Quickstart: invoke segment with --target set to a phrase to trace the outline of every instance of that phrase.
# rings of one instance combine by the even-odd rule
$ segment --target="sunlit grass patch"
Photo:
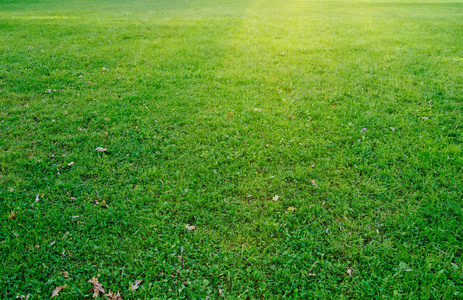
[[[101,284],[99,297],[114,298],[118,290],[123,299],[264,298],[457,298],[462,296],[462,129],[462,3],[441,1],[85,1],[48,1],[32,2],[8,1],[0,4],[0,132],[0,245],[3,271],[0,280],[2,297],[48,298],[57,293],[62,298],[90,298]]]

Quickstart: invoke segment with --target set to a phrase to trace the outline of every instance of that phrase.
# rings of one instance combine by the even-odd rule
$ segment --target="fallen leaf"
[[[12,234],[16,237],[17,237],[19,236],[20,235],[15,232]]]
[[[39,194],[36,194],[35,202],[38,202],[39,200]]]
[[[105,201],[106,200],[103,200],[102,205],[104,208],[108,208],[108,206]]]
[[[69,272],[65,271],[63,273],[63,277],[65,278],[69,278],[68,273]]]
[[[347,274],[350,276],[352,276],[353,272],[354,271],[350,268],[347,269]]]
[[[14,192],[15,191],[14,188],[10,188],[9,190],[10,192]]]
[[[47,89],[46,91],[47,93],[51,93],[53,91],[51,89]]]
[[[16,299],[21,299],[28,300],[30,296],[30,294],[26,295],[28,296],[20,295],[19,296],[19,292],[16,297]]]
[[[313,180],[311,182],[313,186],[317,187],[318,185],[316,183],[315,179],[311,179]]]
[[[139,285],[144,281],[142,280],[137,280],[136,282],[132,284],[131,282],[130,286],[130,290],[134,291],[138,289]]]
[[[71,166],[75,164],[75,162],[73,161],[69,163],[68,162],[68,166]]]
[[[219,289],[219,293],[222,298],[226,298],[225,297],[224,293],[223,295],[224,289]]]
[[[368,131],[368,129],[367,128],[363,128],[359,131],[362,133],[364,133]]]
[[[262,112],[262,109],[258,108],[254,108],[254,111]]]
[[[119,292],[119,291],[116,293],[114,293],[110,291],[109,290],[108,294],[105,295],[105,298],[106,296],[108,300],[122,300],[122,298]]]
[[[291,206],[287,208],[287,212],[288,211],[294,212],[296,209],[296,208]]]
[[[192,225],[187,224],[185,227],[186,229],[191,230],[189,231],[195,230],[196,227]]]
[[[228,117],[233,118],[234,116],[235,115],[231,112],[228,112],[227,115]]]
[[[68,286],[66,285],[62,285],[64,286],[59,286],[54,289],[51,297],[55,297],[59,295],[60,291],[66,288]]]
[[[429,117],[422,117],[423,120],[429,120]]]
[[[17,214],[17,212],[11,211],[11,212],[8,217],[9,219],[13,219]]]
[[[57,242],[55,241],[54,241],[49,244],[51,246],[52,246]]]
[[[106,152],[107,150],[107,148],[99,147],[98,148],[97,146],[96,151],[102,152]]]
[[[275,195],[272,199],[274,201],[278,201],[279,197],[279,195]]]
[[[99,283],[98,279],[94,277],[91,279],[87,281],[92,284],[92,288],[91,289],[93,292],[93,298],[94,298],[98,297],[100,292],[102,293],[106,293],[105,292],[103,288],[101,283]]]

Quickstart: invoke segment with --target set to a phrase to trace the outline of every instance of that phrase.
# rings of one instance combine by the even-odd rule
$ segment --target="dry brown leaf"
[[[234,116],[235,115],[231,112],[228,112],[227,115],[228,117],[233,118]]]
[[[131,282],[130,286],[130,290],[134,291],[138,289],[139,285],[144,281],[142,280],[137,280],[136,282],[132,284]]]
[[[98,297],[100,292],[103,293],[105,293],[104,288],[103,290],[102,284],[100,284],[97,278],[93,277],[92,279],[88,280],[92,285],[91,291],[92,289],[93,293],[93,298],[94,298]]]
[[[189,231],[195,230],[196,227],[192,225],[187,224],[185,227],[186,229],[191,230]]]
[[[348,276],[352,276],[353,272],[354,271],[350,268],[348,268],[347,271]]]
[[[9,219],[13,219],[17,214],[17,212],[11,211],[11,212],[8,217]]]
[[[278,201],[279,197],[279,195],[275,195],[272,199],[274,201]]]
[[[222,298],[226,298],[225,297],[224,293],[223,295],[224,289],[219,289],[219,293]]]
[[[98,148],[97,146],[96,151],[102,152],[106,152],[107,150],[107,148],[99,147]]]
[[[69,272],[65,271],[63,273],[63,277],[65,278],[69,278],[68,273]]]
[[[103,200],[101,205],[105,208],[108,208],[108,206],[105,201],[106,200]]]
[[[114,293],[110,291],[109,290],[108,294],[105,295],[105,298],[106,296],[108,300],[122,300],[122,298],[119,292],[119,291],[116,293]]]
[[[54,289],[51,297],[55,297],[59,295],[60,291],[66,288],[68,286],[66,285],[62,285],[64,286],[59,286]]]
[[[287,208],[287,212],[288,211],[294,212],[296,209],[296,208],[291,206]]]

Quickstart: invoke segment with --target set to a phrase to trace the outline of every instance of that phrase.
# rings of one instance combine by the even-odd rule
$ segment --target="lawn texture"
[[[58,299],[91,299],[89,278],[97,277],[106,292],[119,290],[124,299],[222,299],[463,299],[463,127],[463,1],[155,0],[34,1],[4,0],[0,2],[0,299],[30,294],[30,299],[48,299],[56,287],[66,285]],[[136,291],[128,289],[136,280],[144,280]]]

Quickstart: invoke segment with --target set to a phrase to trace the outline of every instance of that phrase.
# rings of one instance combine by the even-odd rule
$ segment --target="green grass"
[[[30,299],[47,299],[57,286],[68,285],[60,294],[61,299],[91,299],[89,279],[98,275],[105,290],[121,291],[124,299],[208,299],[293,299],[325,298],[330,299],[463,299],[463,129],[463,1],[364,1],[130,0],[35,1],[3,0],[0,7],[0,299],[30,294]],[[129,291],[129,285],[137,280],[144,280],[137,291]],[[186,230],[185,225],[196,225],[195,231]],[[97,146],[107,148],[107,152],[96,151]]]

